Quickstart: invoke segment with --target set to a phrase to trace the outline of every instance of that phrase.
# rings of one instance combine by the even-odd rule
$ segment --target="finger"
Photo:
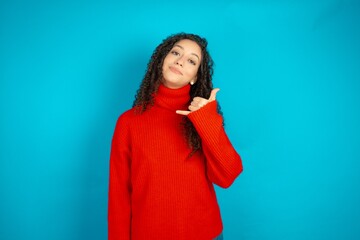
[[[195,111],[199,109],[201,107],[197,106],[193,106],[191,105],[187,108],[191,111]]]
[[[202,107],[208,103],[208,100],[203,99],[202,101],[196,102],[192,101],[190,105],[191,106],[198,107]]]
[[[200,107],[202,107],[206,105],[209,101],[210,100],[202,99],[203,100],[199,101],[197,105]]]
[[[217,92],[221,89],[217,88],[214,88],[211,92],[209,99],[209,101],[213,101],[216,100],[216,96]]]
[[[201,97],[194,97],[193,100],[195,102],[199,102],[205,99]]]
[[[177,110],[176,113],[182,115],[186,116],[187,115],[191,112],[189,111],[181,110]]]

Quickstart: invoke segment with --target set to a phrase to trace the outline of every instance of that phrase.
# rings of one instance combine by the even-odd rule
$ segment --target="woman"
[[[112,142],[110,162],[109,198],[108,209],[108,236],[110,240],[156,240],[203,240],[222,239],[222,222],[213,183],[225,188],[229,187],[242,170],[242,160],[231,144],[223,128],[223,119],[215,99],[218,89],[212,89],[213,62],[207,50],[207,40],[196,35],[181,33],[166,38],[155,50],[149,62],[146,74],[138,91],[132,108],[121,115],[117,122]]]

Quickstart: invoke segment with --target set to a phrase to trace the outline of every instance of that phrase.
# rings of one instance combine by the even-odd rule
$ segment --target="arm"
[[[243,168],[241,159],[239,155],[233,147],[226,134],[222,124],[222,116],[217,113],[217,101],[211,101],[204,106],[197,110],[192,112],[187,115],[197,131],[201,139],[203,151],[206,158],[207,175],[210,180],[221,187],[226,188],[230,186],[238,175],[242,172]]]
[[[130,199],[131,195],[130,168],[130,151],[128,123],[124,119],[123,115],[118,119],[112,141],[110,159],[109,193],[108,198],[108,240],[130,240],[131,207],[131,203]]]

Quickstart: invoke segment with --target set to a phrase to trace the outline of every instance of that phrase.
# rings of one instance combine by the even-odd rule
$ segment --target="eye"
[[[172,50],[171,53],[172,54],[176,56],[180,55],[179,54],[176,50]]]
[[[188,60],[189,62],[190,63],[193,65],[196,65],[196,62],[191,59]]]

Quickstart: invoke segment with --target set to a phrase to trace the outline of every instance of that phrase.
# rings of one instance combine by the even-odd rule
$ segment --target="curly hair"
[[[212,82],[213,68],[214,63],[207,49],[207,40],[195,34],[181,33],[171,35],[162,41],[162,43],[156,47],[147,66],[146,72],[142,82],[136,94],[133,104],[137,113],[142,113],[154,104],[154,93],[156,93],[161,82],[162,77],[162,68],[164,59],[176,43],[184,39],[192,40],[198,44],[201,49],[202,59],[197,74],[197,81],[190,87],[190,99],[189,104],[194,97],[198,97],[209,98],[211,91],[213,88]],[[195,128],[191,122],[187,117],[183,117],[183,123],[185,130],[185,136],[189,146],[192,150],[191,155],[195,153],[196,151],[201,149],[201,140]],[[217,108],[217,112],[222,115],[219,103]]]

